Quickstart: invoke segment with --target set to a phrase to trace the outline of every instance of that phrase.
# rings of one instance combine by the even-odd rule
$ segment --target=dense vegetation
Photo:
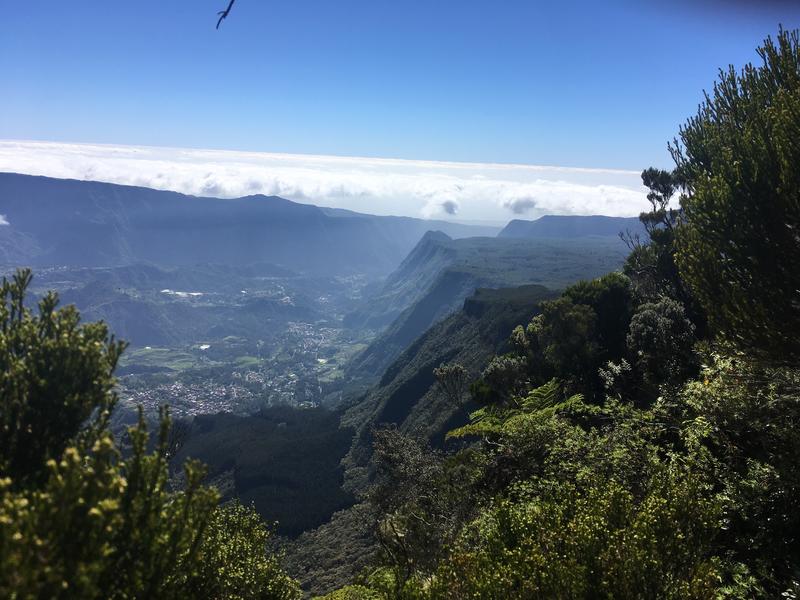
[[[529,320],[537,312],[540,300],[554,297],[554,293],[537,284],[517,288],[479,289],[465,301],[463,308],[437,324],[412,344],[386,371],[378,384],[346,409],[342,417],[342,425],[355,430],[351,448],[342,462],[346,469],[345,487],[359,501],[355,505],[334,515],[331,521],[315,530],[305,532],[289,544],[286,554],[286,569],[300,581],[306,591],[319,593],[342,585],[373,561],[378,545],[372,531],[374,517],[363,497],[369,483],[369,466],[374,428],[390,422],[401,432],[410,432],[437,445],[443,444],[446,432],[456,424],[461,423],[476,405],[453,400],[459,389],[465,392],[470,378],[477,376],[495,353],[507,347],[506,339],[517,323]],[[457,363],[458,369],[443,369],[451,372],[448,385],[443,387],[437,374],[439,365],[450,361]]]
[[[109,418],[116,402],[112,372],[125,346],[110,336],[104,323],[81,324],[73,306],[57,309],[58,298],[50,293],[39,302],[38,315],[25,305],[25,293],[31,278],[29,271],[21,271],[11,280],[4,279],[0,291],[0,498],[0,596],[7,598],[295,598],[300,594],[296,583],[280,571],[278,558],[267,553],[270,531],[253,510],[236,503],[220,506],[217,490],[201,485],[206,470],[197,462],[186,461],[181,486],[173,486],[167,464],[176,447],[176,438],[170,435],[170,418],[164,410],[153,450],[141,413],[138,424],[128,429],[124,455],[109,431]]]
[[[725,72],[673,146],[675,172],[649,169],[642,174],[653,209],[640,217],[646,234],[628,236],[631,253],[622,271],[569,287],[559,298],[542,303],[541,313],[512,332],[509,352],[496,357],[471,385],[469,397],[480,405],[467,423],[447,434],[463,445],[448,451],[430,448],[421,437],[392,428],[375,431],[369,501],[381,550],[379,560],[351,585],[328,594],[329,599],[386,598],[796,598],[800,591],[800,374],[796,364],[800,321],[799,261],[800,41],[797,33],[782,31],[759,50],[764,64]],[[453,365],[436,372],[442,378],[463,373]],[[677,192],[681,208],[670,203]]]
[[[238,499],[253,506],[266,519],[277,522],[277,534],[294,536],[328,522],[333,512],[352,505],[352,496],[341,489],[343,472],[340,462],[350,448],[353,430],[339,427],[340,414],[323,408],[301,409],[283,406],[264,409],[254,415],[244,417],[223,413],[195,417],[189,434],[175,459],[195,458],[208,466],[208,475],[222,494],[224,500]]]
[[[462,309],[436,325],[413,343],[384,373],[377,385],[344,412],[342,422],[356,429],[353,447],[345,462],[349,483],[358,491],[362,491],[369,457],[373,428],[389,422],[405,432],[415,431],[419,436],[439,444],[450,427],[466,418],[470,409],[476,407],[450,401],[438,383],[433,370],[443,363],[454,362],[461,366],[469,378],[477,377],[495,353],[507,347],[507,338],[518,322],[528,320],[538,313],[538,303],[554,294],[542,286],[530,285],[497,290],[480,289],[466,300]]]

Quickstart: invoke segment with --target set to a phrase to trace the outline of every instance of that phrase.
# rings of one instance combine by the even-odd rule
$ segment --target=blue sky
[[[0,137],[7,138],[220,148],[261,151],[639,169],[651,163],[667,163],[664,146],[695,107],[720,66],[753,60],[755,46],[781,22],[787,27],[800,26],[800,9],[787,2],[759,2],[754,9],[741,2],[601,2],[354,0],[239,0],[219,31],[214,31],[215,13],[227,0],[36,1],[3,2],[0,55],[4,91],[0,96]]]
[[[574,2],[438,0],[294,0],[290,2],[238,0],[229,18],[215,31],[215,14],[228,0],[13,1],[0,0],[3,18],[0,22],[0,139],[94,143],[487,163],[514,163],[639,171],[650,164],[669,166],[666,144],[712,85],[719,67],[756,60],[755,47],[782,22],[788,28],[800,26],[800,3],[708,0]]]

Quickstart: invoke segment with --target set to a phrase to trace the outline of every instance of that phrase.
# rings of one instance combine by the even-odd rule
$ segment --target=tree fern
[[[460,438],[471,436],[488,437],[502,434],[512,420],[519,416],[533,414],[549,417],[573,404],[582,400],[582,395],[577,394],[564,399],[561,380],[553,379],[529,392],[527,396],[515,400],[515,406],[509,407],[494,405],[485,406],[471,413],[469,424],[455,429],[447,433],[447,439]]]

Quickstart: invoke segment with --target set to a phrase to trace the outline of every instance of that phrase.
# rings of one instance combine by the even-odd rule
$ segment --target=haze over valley
[[[169,405],[174,417],[189,424],[183,455],[199,457],[212,467],[211,476],[230,497],[247,498],[267,518],[278,519],[280,532],[296,536],[326,522],[335,511],[354,504],[353,487],[345,482],[345,466],[351,443],[375,424],[400,419],[383,406],[388,378],[418,377],[441,362],[460,356],[478,374],[518,319],[525,320],[535,302],[576,281],[620,268],[627,250],[618,233],[640,230],[639,219],[578,217],[540,218],[531,231],[521,229],[518,219],[505,228],[401,217],[375,216],[263,196],[232,199],[201,198],[141,187],[0,173],[0,208],[8,223],[0,228],[0,252],[7,277],[22,263],[35,266],[31,301],[54,289],[64,304],[75,304],[86,321],[102,320],[129,345],[117,368],[119,401],[112,424],[117,432],[134,422],[139,405],[155,423],[160,406]],[[291,468],[283,457],[299,444],[303,450],[291,481],[272,485],[249,469],[272,473]],[[505,324],[492,323],[476,306],[493,306],[492,292],[488,288],[520,289],[518,298],[488,310]],[[401,400],[410,407],[437,392],[431,374]],[[425,338],[440,339],[436,326],[454,329],[447,346],[431,355]],[[443,411],[428,435],[442,436]],[[248,430],[265,428],[263,435],[244,444]],[[475,336],[482,326],[493,341],[485,345]],[[322,436],[319,452],[309,445],[309,436]],[[258,463],[240,463],[248,456],[260,456]],[[316,479],[318,487],[299,492]]]
[[[617,233],[640,226],[637,219],[619,219],[604,227],[588,218],[567,217],[577,228],[549,227],[545,217],[541,232],[516,232],[516,221],[508,229],[399,217],[380,217],[295,203],[276,197],[252,196],[235,200],[193,197],[143,188],[0,173],[0,207],[9,224],[0,227],[0,252],[8,275],[21,263],[36,267],[32,292],[58,291],[63,303],[75,303],[86,320],[104,320],[119,337],[131,344],[118,369],[124,406],[144,405],[153,415],[166,402],[181,416],[221,412],[248,415],[275,404],[295,407],[336,406],[361,379],[374,380],[415,338],[456,310],[476,289],[538,284],[557,290],[581,278],[600,275],[619,266],[626,250]]]

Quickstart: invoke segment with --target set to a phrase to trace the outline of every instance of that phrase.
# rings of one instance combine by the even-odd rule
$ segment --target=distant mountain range
[[[0,172],[0,264],[42,266],[116,266],[143,263],[172,266],[206,263],[241,265],[270,262],[305,274],[344,275],[358,273],[381,277],[395,269],[428,231],[437,230],[450,238],[485,237],[543,239],[547,238],[612,237],[623,231],[643,233],[639,219],[601,216],[545,216],[533,221],[513,220],[504,228],[400,217],[367,215],[346,210],[297,203],[277,197],[259,195],[227,199],[188,196],[180,193],[97,182],[57,179]]]
[[[557,291],[578,280],[598,277],[621,266],[627,251],[623,242],[615,236],[589,236],[565,238],[543,237],[539,239],[479,238],[452,239],[441,232],[428,232],[402,263],[386,280],[382,288],[366,298],[362,306],[345,318],[345,324],[354,327],[380,328],[389,325],[350,365],[349,374],[354,377],[370,374],[377,377],[410,344],[438,321],[460,308],[466,298],[478,288],[502,288],[535,283]]]
[[[410,218],[366,215],[346,210],[295,203],[278,197],[253,196],[224,200],[130,186],[0,173],[0,238],[0,266],[34,265],[40,281],[62,290],[64,302],[75,302],[90,319],[102,318],[114,325],[117,333],[141,345],[172,345],[215,335],[262,331],[267,323],[292,319],[310,322],[322,319],[317,300],[331,301],[329,291],[336,276],[365,275],[374,282],[365,288],[360,306],[342,306],[347,328],[383,331],[346,369],[351,377],[375,380],[411,343],[433,325],[456,310],[475,289],[540,284],[554,291],[582,278],[592,278],[620,267],[628,248],[616,237],[620,231],[642,232],[638,219],[597,216],[546,216],[534,221],[513,220],[503,229]],[[227,296],[252,287],[262,278],[289,278],[298,301],[296,307],[268,299],[239,298],[234,301],[175,303],[160,290],[218,291]],[[70,272],[46,271],[51,266],[67,266]],[[308,277],[325,277],[325,281],[311,282]]]
[[[344,275],[357,273],[383,276],[395,268],[428,230],[439,229],[454,237],[497,234],[498,228],[398,217],[369,215],[297,203],[274,196],[250,196],[233,199],[206,198],[131,186],[0,173],[0,213],[8,224],[0,225],[0,261],[6,264],[93,266],[115,266],[142,263],[170,266],[210,263],[238,265],[266,262],[309,274]]]
[[[623,232],[644,234],[644,229],[638,217],[612,217],[599,215],[587,216],[557,215],[546,215],[534,220],[512,220],[499,232],[498,237],[509,238],[570,238],[592,236],[617,236]]]

